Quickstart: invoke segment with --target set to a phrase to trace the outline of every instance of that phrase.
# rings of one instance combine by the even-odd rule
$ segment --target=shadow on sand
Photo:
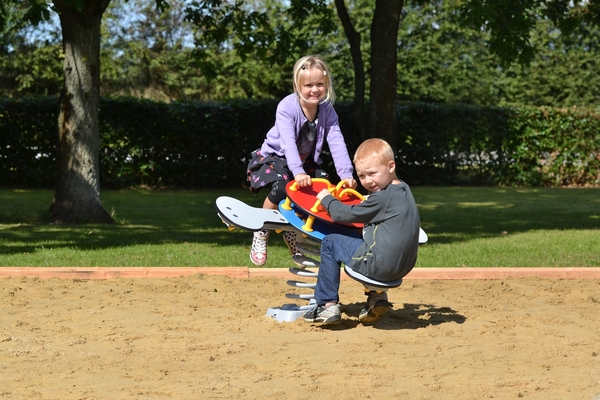
[[[387,330],[415,329],[438,325],[451,322],[461,324],[466,321],[466,317],[449,307],[440,307],[430,304],[415,304],[405,303],[402,308],[395,306],[393,310],[384,315],[380,320],[373,324],[373,328]],[[323,329],[338,330],[342,330],[354,328],[359,325],[358,315],[366,303],[353,303],[349,304],[342,304],[341,308],[344,315],[340,324],[332,325],[322,325]]]

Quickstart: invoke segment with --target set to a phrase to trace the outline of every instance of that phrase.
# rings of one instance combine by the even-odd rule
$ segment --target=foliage
[[[530,40],[531,33],[538,22],[548,19],[563,33],[569,34],[575,29],[583,24],[593,25],[597,27],[600,23],[600,5],[595,1],[547,0],[469,0],[461,6],[463,21],[477,28],[482,28],[491,33],[488,42],[491,52],[499,56],[503,66],[507,66],[516,61],[523,65],[528,65],[534,59],[535,49]]]
[[[460,1],[415,1],[405,4],[399,35],[398,70],[398,100],[504,106],[520,104],[555,107],[600,107],[600,86],[598,45],[600,29],[586,20],[571,28],[568,34],[558,31],[548,19],[538,19],[529,39],[535,55],[528,68],[517,65],[501,68],[497,59],[487,48],[489,32],[465,28],[461,23]],[[263,47],[265,55],[243,58],[232,50],[235,37],[230,35],[228,44],[221,46],[205,41],[202,47],[208,60],[218,71],[211,80],[201,72],[193,41],[202,35],[202,30],[185,19],[185,2],[173,2],[167,11],[156,10],[154,0],[113,0],[103,19],[101,66],[101,93],[105,96],[129,96],[167,102],[178,101],[281,98],[291,91],[291,70],[297,54],[281,60],[276,47]],[[56,24],[43,24],[27,29],[23,27],[23,10],[14,5],[6,10],[12,12],[0,41],[0,95],[15,98],[31,95],[58,95],[63,82],[60,31]],[[310,33],[318,21],[296,25],[287,15],[282,2],[276,0],[256,4],[271,23],[278,22],[269,29],[284,31],[294,28],[295,38],[308,38],[301,51],[324,54],[331,66],[339,100],[353,99],[353,67],[343,29],[339,24],[326,35]],[[372,0],[346,0],[354,26],[362,37],[368,37],[374,4]],[[370,54],[370,42],[362,40],[362,54]],[[368,80],[369,58],[364,57]]]
[[[400,171],[415,180],[410,181],[419,184],[494,184],[520,186],[598,186],[600,182],[600,115],[596,112],[584,109],[560,109],[526,107],[500,108],[484,108],[469,106],[432,106],[424,104],[408,104],[401,108],[400,151]]]
[[[100,109],[101,153],[101,175],[104,185],[118,187],[143,184],[152,186],[203,187],[227,184],[242,184],[246,165],[244,160],[260,143],[273,119],[276,103],[272,101],[264,102],[220,103],[177,103],[167,104],[144,101],[106,99]]]
[[[319,10],[313,9],[312,3],[303,6],[301,2],[295,2],[291,11],[274,1],[257,4],[255,8],[261,11],[250,11],[240,3],[217,7],[216,2],[186,3],[176,2],[167,10],[160,13],[153,8],[154,0],[113,0],[104,19],[102,78],[102,93],[106,95],[125,95],[163,101],[212,100],[282,97],[291,92],[291,70],[298,52],[306,52],[312,41],[306,39],[310,30],[320,23],[326,30],[331,16],[330,10],[324,14]],[[125,15],[139,15],[126,26],[122,23]],[[218,18],[222,18],[228,22],[217,26],[212,23]],[[307,17],[302,24],[295,24],[293,18]],[[281,22],[276,26],[267,25],[267,19]],[[314,22],[313,10],[322,22]],[[207,9],[216,7],[217,11],[208,13]],[[252,50],[257,52],[255,56],[247,56]],[[246,35],[245,39],[237,36]]]
[[[457,6],[451,2],[432,1],[421,5],[407,5],[403,11],[403,18],[399,35],[398,70],[398,95],[401,100],[443,103],[458,103],[488,105],[496,104],[501,99],[498,87],[498,80],[501,76],[493,59],[485,47],[485,43],[488,35],[461,26]]]
[[[486,44],[489,39],[489,33],[465,28],[462,24],[458,9],[452,2],[427,2],[421,6],[410,5],[405,8],[399,41],[401,48],[398,61],[398,94],[400,99],[408,101],[421,101],[441,103],[459,103],[496,106],[523,105],[558,107],[599,107],[600,78],[595,72],[599,67],[598,44],[600,29],[585,22],[571,30],[570,34],[561,34],[547,19],[539,20],[533,29],[530,42],[535,54],[529,66],[514,65],[501,67],[496,57],[488,51]]]
[[[60,32],[55,26],[38,24],[35,28],[24,26],[27,10],[21,3],[6,10],[5,25],[0,38],[0,85],[2,89],[0,93],[4,96],[43,95],[56,95],[60,90],[62,82],[62,48],[60,44]],[[28,12],[35,14],[34,7]],[[36,17],[43,19],[43,14]],[[33,30],[38,30],[34,35]]]
[[[532,33],[532,41],[536,47],[536,55],[529,67],[514,66],[509,69],[503,78],[505,82],[510,81],[511,85],[506,87],[503,104],[523,104],[554,107],[571,107],[575,106],[592,107],[600,107],[600,77],[596,72],[600,67],[600,46],[600,30],[587,24],[574,28],[569,35],[561,34],[547,21],[540,21]]]
[[[510,122],[512,126],[509,130],[510,134],[505,141],[503,150],[508,160],[503,167],[501,183],[516,185],[547,186],[579,186],[598,185],[600,181],[600,115],[581,109],[555,109],[544,107],[540,108],[526,108],[512,109]]]
[[[8,24],[8,26],[15,24],[22,28],[28,24],[38,25],[41,22],[50,18],[50,10],[45,0],[27,0],[24,2],[21,0],[2,0],[0,3],[0,31],[5,31]],[[74,1],[84,1],[82,0],[71,0]],[[16,14],[14,10],[18,10]]]
[[[0,99],[0,148],[0,181],[2,185],[41,186],[46,186],[53,182],[56,162],[56,124],[58,112],[58,103],[57,98],[49,98],[17,100]]]
[[[191,44],[193,40],[190,24],[184,21],[184,4],[176,1],[168,9],[161,11],[156,9],[154,0],[113,0],[103,17],[101,52],[101,94],[106,95],[151,98],[167,102],[175,99],[184,100],[190,98],[205,99],[201,94],[207,91],[207,82],[198,73],[193,61]]]
[[[498,169],[505,163],[504,154],[499,151],[509,130],[508,123],[510,115],[506,110],[492,107],[488,108],[465,105],[431,105],[423,103],[406,103],[400,106],[399,152],[398,167],[401,177],[414,184],[422,185],[495,184],[500,177]]]
[[[401,177],[414,185],[445,185],[468,184],[531,186],[600,186],[600,113],[580,108],[561,109],[524,107],[503,108],[406,102],[399,106],[398,153],[398,166]],[[176,102],[169,104],[129,99],[105,99],[101,101],[100,116],[101,147],[100,154],[100,175],[102,186],[115,188],[144,185],[189,188],[224,186],[237,187],[244,184],[246,164],[250,152],[260,146],[268,129],[272,126],[277,101],[272,100],[217,103],[205,102]],[[55,123],[57,116],[57,100],[51,98],[0,102],[0,130],[7,133],[0,137],[0,185],[37,186],[50,185],[54,178],[53,171],[55,160]],[[353,108],[349,102],[338,102],[336,106],[350,153],[360,144],[361,138],[353,121]],[[333,170],[330,158],[324,157],[328,170]]]
[[[240,1],[232,2],[225,2],[221,0],[202,0],[192,3],[187,9],[187,20],[191,21],[199,30],[201,34],[196,36],[196,55],[200,61],[203,72],[213,79],[220,73],[215,52],[210,50],[217,44],[219,53],[231,50],[244,61],[250,57],[263,60],[267,58],[271,64],[284,65],[304,54],[321,35],[326,35],[334,29],[332,11],[324,0],[291,0],[285,3],[275,1],[246,3]]]

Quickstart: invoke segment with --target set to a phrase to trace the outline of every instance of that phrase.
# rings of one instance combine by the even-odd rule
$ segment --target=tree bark
[[[359,132],[363,140],[367,138],[367,118],[365,106],[365,78],[364,63],[360,47],[361,43],[361,34],[355,30],[347,10],[344,0],[335,0],[335,4],[337,12],[343,27],[350,46],[350,50],[353,63],[354,77],[354,95],[353,106],[355,114],[355,121]]]
[[[396,109],[397,69],[397,46],[398,28],[403,4],[403,0],[377,0],[371,27],[371,78],[369,116],[370,120],[369,130],[369,136],[383,138],[396,150],[397,125],[398,125]]]
[[[98,119],[100,76],[100,26],[102,15],[111,0],[85,0],[83,10],[78,10],[65,0],[55,0],[54,4],[59,15],[63,34],[64,64],[64,87],[61,94],[58,124],[58,154],[55,193],[50,209],[52,223],[113,223],[114,221],[102,205],[100,198],[99,171],[99,143],[100,139]]]

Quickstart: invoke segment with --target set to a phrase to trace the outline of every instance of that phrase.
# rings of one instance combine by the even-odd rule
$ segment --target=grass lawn
[[[102,202],[118,223],[112,225],[50,225],[43,219],[52,199],[52,190],[13,190],[0,190],[0,266],[90,267],[95,266],[123,267],[130,266],[251,266],[248,255],[252,234],[241,230],[229,231],[216,215],[214,201],[218,196],[225,195],[235,197],[255,206],[262,205],[263,196],[255,197],[245,190],[161,191],[103,191]],[[429,237],[429,242],[420,248],[417,267],[600,267],[600,189],[571,189],[472,187],[413,187],[413,193],[420,209],[421,225]],[[290,267],[289,254],[280,235],[271,235],[267,267]]]

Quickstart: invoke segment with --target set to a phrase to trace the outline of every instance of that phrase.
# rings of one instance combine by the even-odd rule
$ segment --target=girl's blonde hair
[[[326,95],[322,101],[323,102],[329,101],[332,105],[335,101],[335,93],[333,87],[333,82],[329,68],[325,60],[317,55],[308,55],[299,59],[295,64],[293,70],[293,87],[300,97],[299,89],[301,85],[300,78],[304,72],[316,68],[322,71],[325,82]]]
[[[392,148],[385,140],[377,138],[372,138],[364,141],[356,150],[353,161],[354,163],[358,162],[363,163],[373,158],[377,158],[382,164],[386,164],[390,161],[395,161],[394,153]]]

